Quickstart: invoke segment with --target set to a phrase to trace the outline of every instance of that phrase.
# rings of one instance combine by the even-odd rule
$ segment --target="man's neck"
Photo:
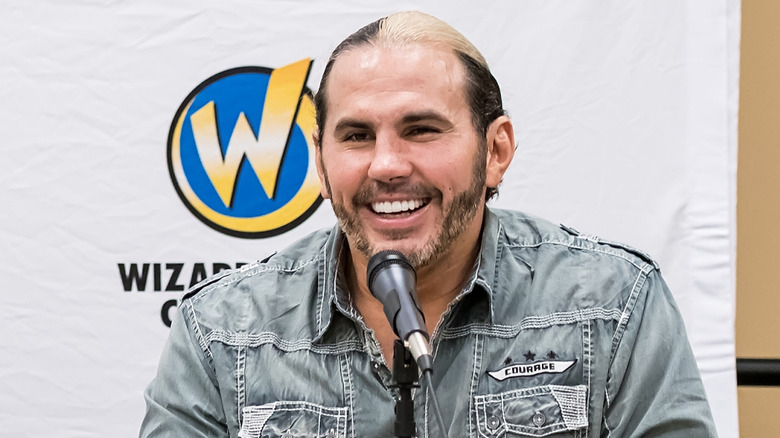
[[[432,335],[444,313],[466,285],[473,271],[481,246],[481,239],[478,235],[476,241],[471,239],[470,249],[452,248],[434,261],[417,271],[416,289],[418,300],[425,318],[427,331]],[[350,249],[346,271],[347,281],[353,304],[359,312],[367,326],[374,332],[388,364],[392,361],[392,346],[395,336],[383,310],[382,304],[371,294],[367,285],[366,272],[368,260],[365,256]]]

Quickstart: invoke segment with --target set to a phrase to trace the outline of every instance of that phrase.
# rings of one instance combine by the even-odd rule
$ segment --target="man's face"
[[[476,134],[464,93],[464,70],[458,58],[449,51],[421,45],[410,45],[398,48],[358,47],[342,54],[334,64],[328,84],[328,116],[320,141],[318,164],[324,188],[323,196],[331,199],[335,213],[352,249],[368,257],[381,250],[394,249],[403,252],[415,267],[423,267],[447,253],[469,253],[478,240],[484,206],[485,176],[485,140]]]

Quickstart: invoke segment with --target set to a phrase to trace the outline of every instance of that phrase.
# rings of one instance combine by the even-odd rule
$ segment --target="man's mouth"
[[[412,200],[392,201],[375,202],[371,203],[371,208],[375,213],[382,214],[391,214],[410,213],[426,205],[426,201],[422,199],[416,199]]]

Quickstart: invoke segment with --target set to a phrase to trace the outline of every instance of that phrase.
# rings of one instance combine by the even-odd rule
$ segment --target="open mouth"
[[[409,214],[423,207],[427,204],[428,200],[420,199],[416,199],[414,200],[392,201],[375,202],[371,204],[371,208],[375,213],[383,215],[400,215]]]

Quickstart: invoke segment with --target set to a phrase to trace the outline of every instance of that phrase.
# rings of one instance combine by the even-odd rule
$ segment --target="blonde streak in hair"
[[[376,38],[376,42],[390,45],[427,42],[440,44],[453,50],[468,55],[488,70],[487,61],[476,47],[458,31],[444,21],[430,15],[417,11],[405,11],[389,15],[382,22]]]

